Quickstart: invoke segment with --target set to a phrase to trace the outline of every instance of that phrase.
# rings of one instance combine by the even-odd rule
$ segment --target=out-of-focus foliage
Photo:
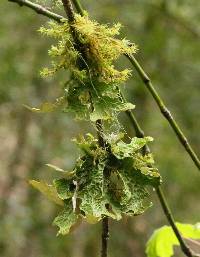
[[[58,256],[83,257],[87,256],[96,257],[100,247],[100,225],[89,226],[84,223],[68,236],[55,238],[56,229],[49,226],[57,212],[57,208],[31,189],[27,182],[30,178],[42,180],[47,177],[49,183],[57,175],[43,164],[48,163],[71,170],[78,153],[70,139],[79,133],[83,133],[89,129],[85,122],[74,123],[68,114],[33,114],[21,105],[39,106],[41,102],[54,102],[55,96],[60,97],[62,83],[66,82],[66,74],[60,73],[59,79],[40,79],[39,70],[48,64],[47,50],[53,41],[40,36],[37,31],[47,19],[24,7],[22,8],[6,1],[0,1],[0,114],[1,118],[0,133],[1,146],[0,151],[1,164],[0,189],[1,202],[0,211],[0,255],[4,257],[15,257],[31,256],[43,257]],[[123,32],[125,37],[139,46],[137,57],[154,82],[155,86],[163,97],[179,122],[197,152],[200,152],[200,144],[199,131],[200,127],[199,80],[200,53],[199,46],[199,33],[200,13],[198,0],[174,0],[166,1],[156,0],[152,1],[142,0],[110,0],[100,1],[84,0],[83,3],[92,17],[103,23],[115,23],[119,22],[124,25]],[[146,134],[155,138],[152,149],[163,178],[165,191],[176,218],[184,223],[196,223],[199,217],[200,207],[197,203],[198,198],[200,177],[192,162],[178,142],[167,123],[160,114],[155,104],[134,71],[133,72],[134,80],[129,81],[125,91],[129,101],[136,104],[135,112],[143,127]],[[137,217],[124,219],[119,223],[111,222],[110,256],[144,256],[144,245],[152,231],[166,223],[158,202],[155,197],[153,207],[147,213]],[[130,136],[135,136],[126,117],[122,116],[122,121]],[[128,65],[127,60],[122,58],[118,64],[120,69]],[[62,10],[57,11],[63,14]]]

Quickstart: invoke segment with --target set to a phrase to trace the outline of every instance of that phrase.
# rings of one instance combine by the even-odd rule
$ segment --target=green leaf
[[[134,180],[133,182],[137,184],[145,186],[146,185],[158,186],[161,182],[161,177],[159,173],[157,168],[154,167],[154,163],[153,156],[150,154],[143,155],[138,151],[149,142],[153,140],[151,137],[140,138],[134,137],[129,144],[126,143],[121,140],[115,143],[111,143],[111,150],[113,155],[117,158],[120,171],[121,170],[125,170],[129,173],[128,176]]]
[[[69,233],[71,229],[80,219],[84,219],[89,223],[93,224],[98,222],[106,216],[110,217],[116,220],[121,219],[124,214],[131,216],[138,215],[144,212],[151,204],[147,190],[145,185],[157,185],[160,176],[156,169],[152,167],[154,162],[151,155],[143,155],[138,152],[147,142],[153,140],[149,137],[145,138],[132,138],[130,145],[122,142],[123,134],[118,134],[112,134],[105,137],[108,145],[105,149],[99,146],[97,139],[90,134],[85,137],[81,136],[75,140],[79,147],[84,153],[77,161],[74,170],[69,173],[54,165],[48,164],[49,167],[64,174],[71,174],[70,176],[54,180],[53,183],[54,187],[45,184],[45,188],[38,185],[38,182],[31,183],[41,191],[47,195],[46,191],[53,188],[55,196],[65,205],[62,213],[56,218],[54,222],[59,228],[59,234],[65,234]]]
[[[59,227],[59,231],[58,231],[57,235],[61,234],[64,235],[68,234],[73,225],[75,225],[78,220],[78,215],[74,212],[73,211],[72,201],[70,200],[66,201],[65,200],[65,205],[63,211],[54,219],[53,224]]]
[[[107,193],[110,203],[112,207],[113,211],[119,210],[124,214],[132,216],[133,215],[138,215],[144,212],[147,208],[151,206],[151,202],[148,199],[148,193],[144,185],[139,180],[137,181],[134,176],[130,175],[133,171],[132,170],[125,167],[124,170],[114,171],[112,172],[110,177],[107,183],[108,183],[108,189]],[[144,202],[145,199],[149,201]]]
[[[89,111],[91,107],[90,106],[90,102],[88,98],[86,101],[86,95],[88,91],[88,89],[82,86],[74,84],[70,84],[66,90],[66,95],[68,103],[68,105],[65,109],[64,107],[64,112],[72,112],[75,116],[76,119],[81,120],[89,120]]]
[[[84,179],[84,183],[82,186],[80,183],[80,187],[82,187],[82,190],[78,192],[78,196],[81,200],[80,208],[84,213],[84,215],[87,221],[93,223],[97,222],[101,219],[103,215],[114,216],[107,210],[106,205],[108,203],[104,193],[103,186],[103,171],[105,166],[105,162],[103,160],[99,163],[98,164],[94,164],[92,158],[88,158],[84,163],[79,171],[80,177],[81,175]],[[83,173],[88,172],[85,174]],[[78,174],[77,177],[79,177]]]
[[[90,120],[94,122],[95,121],[99,119],[106,120],[113,119],[113,117],[116,117],[120,112],[125,111],[130,109],[134,109],[135,107],[133,104],[129,103],[124,103],[118,98],[120,97],[115,98],[113,98],[106,96],[102,96],[104,97],[93,97],[93,103],[94,109],[92,113],[90,115]]]
[[[50,185],[45,182],[33,180],[30,180],[29,182],[32,186],[38,190],[43,194],[50,200],[54,202],[59,205],[63,206],[63,201],[59,198],[56,190],[54,186]]]
[[[126,103],[121,101],[118,94],[119,92],[117,88],[112,85],[107,85],[94,80],[93,82],[88,82],[83,85],[81,84],[69,84],[66,90],[66,94],[68,105],[64,111],[67,112],[71,112],[75,114],[76,119],[86,120],[90,120],[94,122],[99,119],[106,120],[115,118],[118,113],[131,109],[134,109],[134,105],[130,103]],[[112,86],[114,87],[111,91]]]
[[[169,226],[164,226],[159,229],[155,230],[153,234],[147,243],[146,248],[146,253],[148,257],[169,257],[173,255],[174,254],[173,247],[173,246],[177,246],[180,244],[179,243],[171,227]],[[193,225],[189,224],[185,224],[177,223],[176,224],[180,232],[184,238],[199,239],[200,239],[200,228],[199,224]]]
[[[112,98],[120,97],[119,96],[119,90],[117,85],[115,84],[110,83],[109,85],[103,82],[95,81],[95,88],[97,95],[102,96],[108,96]]]
[[[62,199],[65,200],[63,199],[68,199],[73,197],[75,187],[72,180],[68,180],[63,178],[62,179],[58,179],[54,180],[54,183],[53,181],[55,187],[57,191],[58,196]]]
[[[119,141],[118,143],[111,146],[112,148],[112,153],[119,159],[121,159],[133,156],[134,153],[140,149],[146,144],[149,142],[153,141],[153,138],[149,137],[141,138],[134,137],[129,144],[126,143],[122,141]]]
[[[87,213],[85,217],[84,217],[87,223],[88,222],[90,224],[94,224],[98,223],[101,219],[101,216],[94,216],[93,214]]]
[[[143,156],[142,154],[138,153],[136,153],[133,158],[132,161],[133,161],[132,165],[134,168],[136,172],[133,174],[136,180],[141,182],[145,185],[151,185],[155,187],[156,186],[160,185],[162,181],[162,179],[157,168],[154,167],[154,162],[152,154],[147,154]],[[125,162],[126,162],[125,158],[124,161]],[[129,161],[130,163],[130,158]]]
[[[94,156],[95,152],[95,151],[98,147],[98,139],[94,138],[89,132],[88,134],[87,132],[86,137],[85,137],[81,135],[80,135],[76,138],[73,139],[73,140],[79,147],[84,153],[90,156]]]

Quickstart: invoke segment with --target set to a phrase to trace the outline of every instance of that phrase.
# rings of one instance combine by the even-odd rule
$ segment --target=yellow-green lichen
[[[59,69],[68,69],[77,80],[83,82],[93,79],[98,79],[99,82],[103,82],[107,84],[114,83],[120,83],[126,81],[132,72],[129,69],[119,70],[115,67],[114,63],[123,53],[128,55],[136,52],[137,48],[134,44],[130,44],[126,39],[119,39],[115,36],[119,36],[121,25],[118,23],[112,26],[102,25],[95,21],[90,20],[86,14],[84,17],[76,14],[74,24],[72,25],[77,33],[79,42],[83,44],[85,53],[84,62],[86,68],[81,70],[77,68],[77,60],[84,57],[74,48],[74,40],[70,32],[70,27],[66,19],[60,25],[52,21],[48,23],[48,27],[41,27],[40,30],[41,33],[54,38],[58,40],[58,43],[50,48],[49,53],[50,57],[56,58],[51,68],[46,68],[40,73],[44,76],[54,75]]]

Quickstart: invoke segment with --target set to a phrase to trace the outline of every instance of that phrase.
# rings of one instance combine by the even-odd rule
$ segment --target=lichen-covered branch
[[[171,226],[179,242],[182,250],[184,252],[186,256],[190,257],[194,256],[193,255],[190,249],[186,244],[179,231],[175,223],[173,216],[165,198],[161,188],[158,186],[156,187],[156,192],[157,194],[163,210],[167,218],[169,223]],[[103,230],[102,233],[102,257],[106,257],[107,249],[107,241],[109,236],[108,225],[108,219],[104,218],[102,225]],[[127,110],[126,113],[131,121],[132,124],[136,133],[136,136],[140,138],[144,138],[144,133],[139,124],[135,116],[134,115],[131,110]],[[146,154],[150,153],[150,150],[147,144],[143,148],[143,153]],[[122,93],[121,92],[121,97],[123,101],[127,101],[126,100]],[[79,10],[76,11],[80,12]]]
[[[109,220],[107,216],[102,219],[102,241],[101,256],[103,257],[107,257],[108,244],[109,236]],[[63,5],[69,21],[70,25],[75,21],[75,18],[73,8],[70,0],[62,0]],[[96,126],[98,138],[98,143],[100,147],[105,148],[105,144],[104,140],[102,136],[102,132],[103,128],[102,126],[102,122],[99,118],[96,122]],[[77,35],[73,27],[72,28],[72,33],[75,43],[76,41],[75,46],[82,56],[82,58],[85,58],[84,46],[80,48],[80,43],[78,39]],[[82,51],[79,50],[82,49]]]
[[[138,72],[140,76],[152,94],[164,116],[165,116],[176,133],[179,139],[194,161],[198,168],[200,168],[200,163],[198,159],[181,130],[178,126],[166,107],[153,87],[148,77],[134,58],[126,52],[127,55]],[[63,5],[67,15],[69,23],[69,30],[72,36],[74,51],[70,54],[76,54],[76,50],[80,55],[75,55],[75,59],[79,60],[81,58],[80,62],[75,62],[78,68],[85,69],[86,73],[88,68],[87,62],[89,59],[85,58],[84,45],[77,36],[78,27],[75,23],[75,15],[73,11],[72,5],[70,0],[62,0]],[[68,201],[71,208],[66,208],[62,214],[55,219],[55,224],[61,227],[60,232],[64,234],[69,232],[71,224],[75,223],[78,216],[76,213],[76,200],[78,188],[78,183],[72,180],[73,191],[73,196],[72,198],[73,206],[71,206],[71,200]],[[161,190],[157,184],[160,177],[156,169],[151,175],[156,172],[157,180],[155,176],[156,185],[153,185],[156,189],[160,201],[165,214],[177,237],[181,246],[182,251],[189,257],[193,256],[192,252],[187,246],[184,241],[176,226],[172,215]],[[104,217],[102,221],[102,257],[107,257],[108,239],[109,235],[108,226],[108,215],[114,215],[109,213],[109,207],[112,204],[103,202],[103,210],[99,217]],[[134,139],[131,144],[126,144],[121,141],[122,148],[119,145],[111,146],[111,151],[118,163],[123,163],[123,159],[128,158],[127,155],[131,158],[133,154],[133,146],[138,147]],[[9,1],[17,3],[21,6],[26,6],[34,10],[38,13],[46,16],[59,22],[61,22],[63,18],[62,16],[52,13],[41,6],[33,3],[27,0],[7,0]],[[94,144],[95,140],[91,142],[93,148],[97,148],[99,153],[101,153],[99,160],[105,158],[107,151],[104,146],[105,144],[104,139],[102,136],[102,127],[101,118],[97,118],[96,121],[98,136],[98,144]],[[101,161],[99,166],[92,167],[96,162],[97,157],[95,154],[95,162],[87,158],[88,163],[84,171],[88,172],[93,167],[96,173],[104,176],[104,171],[106,171],[106,162]],[[126,112],[131,120],[137,136],[141,138],[136,140],[143,140],[144,134],[133,114],[129,111]],[[82,198],[82,209],[85,213],[85,217],[88,218],[91,211],[87,201],[84,202]],[[118,175],[125,184],[132,190],[133,180],[127,180],[127,177],[123,177],[120,172]],[[72,0],[79,13],[83,15],[83,11],[79,2],[79,1]],[[146,138],[146,142],[142,142],[142,145],[138,150],[143,147],[144,154],[147,154],[149,151],[148,147],[143,146],[151,139]],[[69,224],[61,224],[64,216],[70,218]],[[58,193],[61,199],[66,199],[58,192],[62,180],[56,182],[57,183]],[[128,190],[129,197],[130,203],[134,202],[130,197],[136,192]],[[87,102],[90,98],[90,94],[85,94],[83,100]],[[53,55],[53,51],[59,52],[59,48],[54,48],[50,51]],[[146,196],[142,187],[141,192],[141,198]],[[134,206],[129,206],[127,210],[123,211],[128,213]],[[116,213],[117,219],[121,218],[121,213]],[[149,164],[147,167],[142,167],[148,170],[149,174],[150,172]],[[121,150],[125,148],[126,150],[126,156]],[[81,165],[77,171],[82,171]],[[102,180],[99,186],[102,189]],[[136,213],[140,213],[140,210],[135,210]],[[139,152],[141,160],[143,156]],[[90,189],[89,190],[87,197],[89,197]],[[95,216],[98,221],[99,216]],[[138,165],[135,169],[139,169]],[[118,95],[117,98],[120,102]],[[65,43],[63,47],[66,47]],[[86,65],[87,67],[81,67]],[[93,104],[91,101],[91,107]],[[108,167],[112,167],[113,164]],[[126,167],[126,173],[127,171],[127,165]],[[70,191],[66,193],[72,193]],[[71,195],[68,197],[71,199]],[[75,25],[77,26],[75,30]],[[95,26],[97,26],[96,22]],[[105,28],[104,33],[105,35]],[[75,198],[75,205],[74,203]]]

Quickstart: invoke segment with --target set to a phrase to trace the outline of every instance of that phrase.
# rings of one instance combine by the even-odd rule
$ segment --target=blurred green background
[[[27,182],[29,178],[50,180],[57,175],[44,165],[49,162],[65,169],[71,169],[79,153],[71,138],[91,130],[91,126],[84,122],[75,122],[70,115],[61,113],[37,114],[29,112],[23,105],[36,106],[45,101],[51,101],[61,94],[62,84],[68,78],[62,73],[59,78],[45,80],[40,78],[39,70],[50,62],[47,51],[52,41],[40,35],[37,31],[41,25],[46,22],[47,18],[37,14],[25,7],[21,8],[15,4],[0,0],[0,7],[0,159],[0,257],[94,257],[99,256],[101,224],[93,225],[82,224],[72,235],[56,237],[56,227],[51,226],[54,217],[59,209],[30,187]],[[101,1],[83,0],[82,2],[92,18],[105,23],[112,23],[119,22],[123,24],[122,34],[140,47],[137,58],[152,79],[158,91],[164,99],[198,154],[200,150],[200,46],[200,7],[199,0],[170,0],[166,1],[156,0],[107,0]],[[155,140],[151,145],[157,164],[163,177],[163,188],[177,221],[185,223],[195,223],[199,221],[200,215],[199,193],[200,178],[197,169],[180,144],[168,124],[161,115],[156,105],[135,72],[133,70],[133,77],[124,88],[127,98],[136,105],[135,113],[147,135],[153,136]],[[154,192],[152,191],[152,200],[154,204],[145,214],[134,218],[126,218],[119,222],[110,222],[110,239],[109,248],[111,257],[145,256],[144,246],[154,229],[167,223]],[[121,121],[131,137],[135,135],[125,115]],[[121,58],[119,65],[131,66],[126,59]],[[45,5],[51,6],[51,1],[46,1]],[[57,11],[64,15],[61,9]]]

